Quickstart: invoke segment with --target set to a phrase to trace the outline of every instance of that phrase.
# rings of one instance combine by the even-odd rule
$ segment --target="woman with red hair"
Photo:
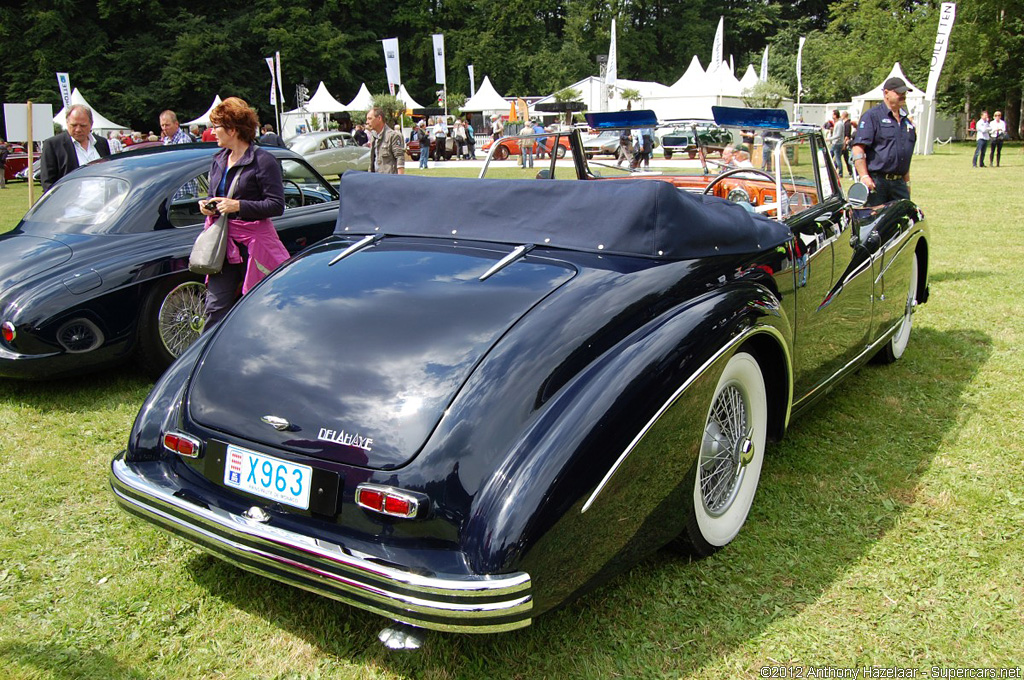
[[[210,118],[221,151],[214,156],[209,175],[209,199],[200,202],[201,211],[207,218],[207,228],[222,214],[228,216],[228,246],[224,266],[220,273],[207,276],[206,329],[210,328],[223,318],[240,295],[244,294],[289,257],[270,218],[283,214],[284,194],[281,167],[273,155],[253,143],[258,129],[258,117],[246,102],[236,97],[229,97],[212,110]]]

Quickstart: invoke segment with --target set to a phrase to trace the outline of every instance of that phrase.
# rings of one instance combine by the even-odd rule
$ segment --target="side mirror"
[[[849,189],[847,197],[848,203],[855,208],[860,208],[867,204],[868,197],[870,192],[866,185],[860,182],[856,182]]]

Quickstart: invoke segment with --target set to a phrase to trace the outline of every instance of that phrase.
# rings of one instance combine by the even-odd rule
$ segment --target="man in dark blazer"
[[[108,141],[102,137],[92,134],[93,116],[91,109],[83,105],[72,105],[68,110],[66,116],[67,130],[44,141],[42,151],[40,172],[42,188],[44,192],[62,177],[85,163],[110,155]]]

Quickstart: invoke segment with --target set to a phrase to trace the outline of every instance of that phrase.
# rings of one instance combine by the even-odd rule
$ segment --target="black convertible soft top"
[[[406,175],[388,175],[349,171],[342,176],[339,214],[335,233],[443,237],[553,247],[589,252],[609,253],[666,259],[681,259],[762,251],[783,244],[791,235],[785,224],[751,213],[736,203],[710,196],[693,195],[660,180],[583,181],[434,178]]]

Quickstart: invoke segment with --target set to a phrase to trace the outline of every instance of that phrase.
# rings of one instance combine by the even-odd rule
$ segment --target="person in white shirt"
[[[110,149],[106,139],[92,133],[93,117],[92,110],[83,105],[73,105],[68,108],[66,115],[67,131],[46,139],[43,144],[40,169],[40,176],[43,192],[47,191],[54,183],[72,171],[87,163],[110,155]]]
[[[1001,150],[1005,139],[1007,135],[1007,127],[1001,111],[997,111],[993,114],[993,118],[989,125],[988,131],[990,139],[990,167],[994,166],[999,167],[1001,160]]]
[[[435,142],[434,150],[435,154],[434,160],[439,161],[443,160],[448,132],[447,124],[443,117],[438,117],[432,130],[432,136]]]
[[[979,119],[976,124],[977,142],[976,148],[972,163],[972,167],[985,167],[984,160],[986,150],[990,137],[990,128],[989,115],[987,111],[982,111]]]

